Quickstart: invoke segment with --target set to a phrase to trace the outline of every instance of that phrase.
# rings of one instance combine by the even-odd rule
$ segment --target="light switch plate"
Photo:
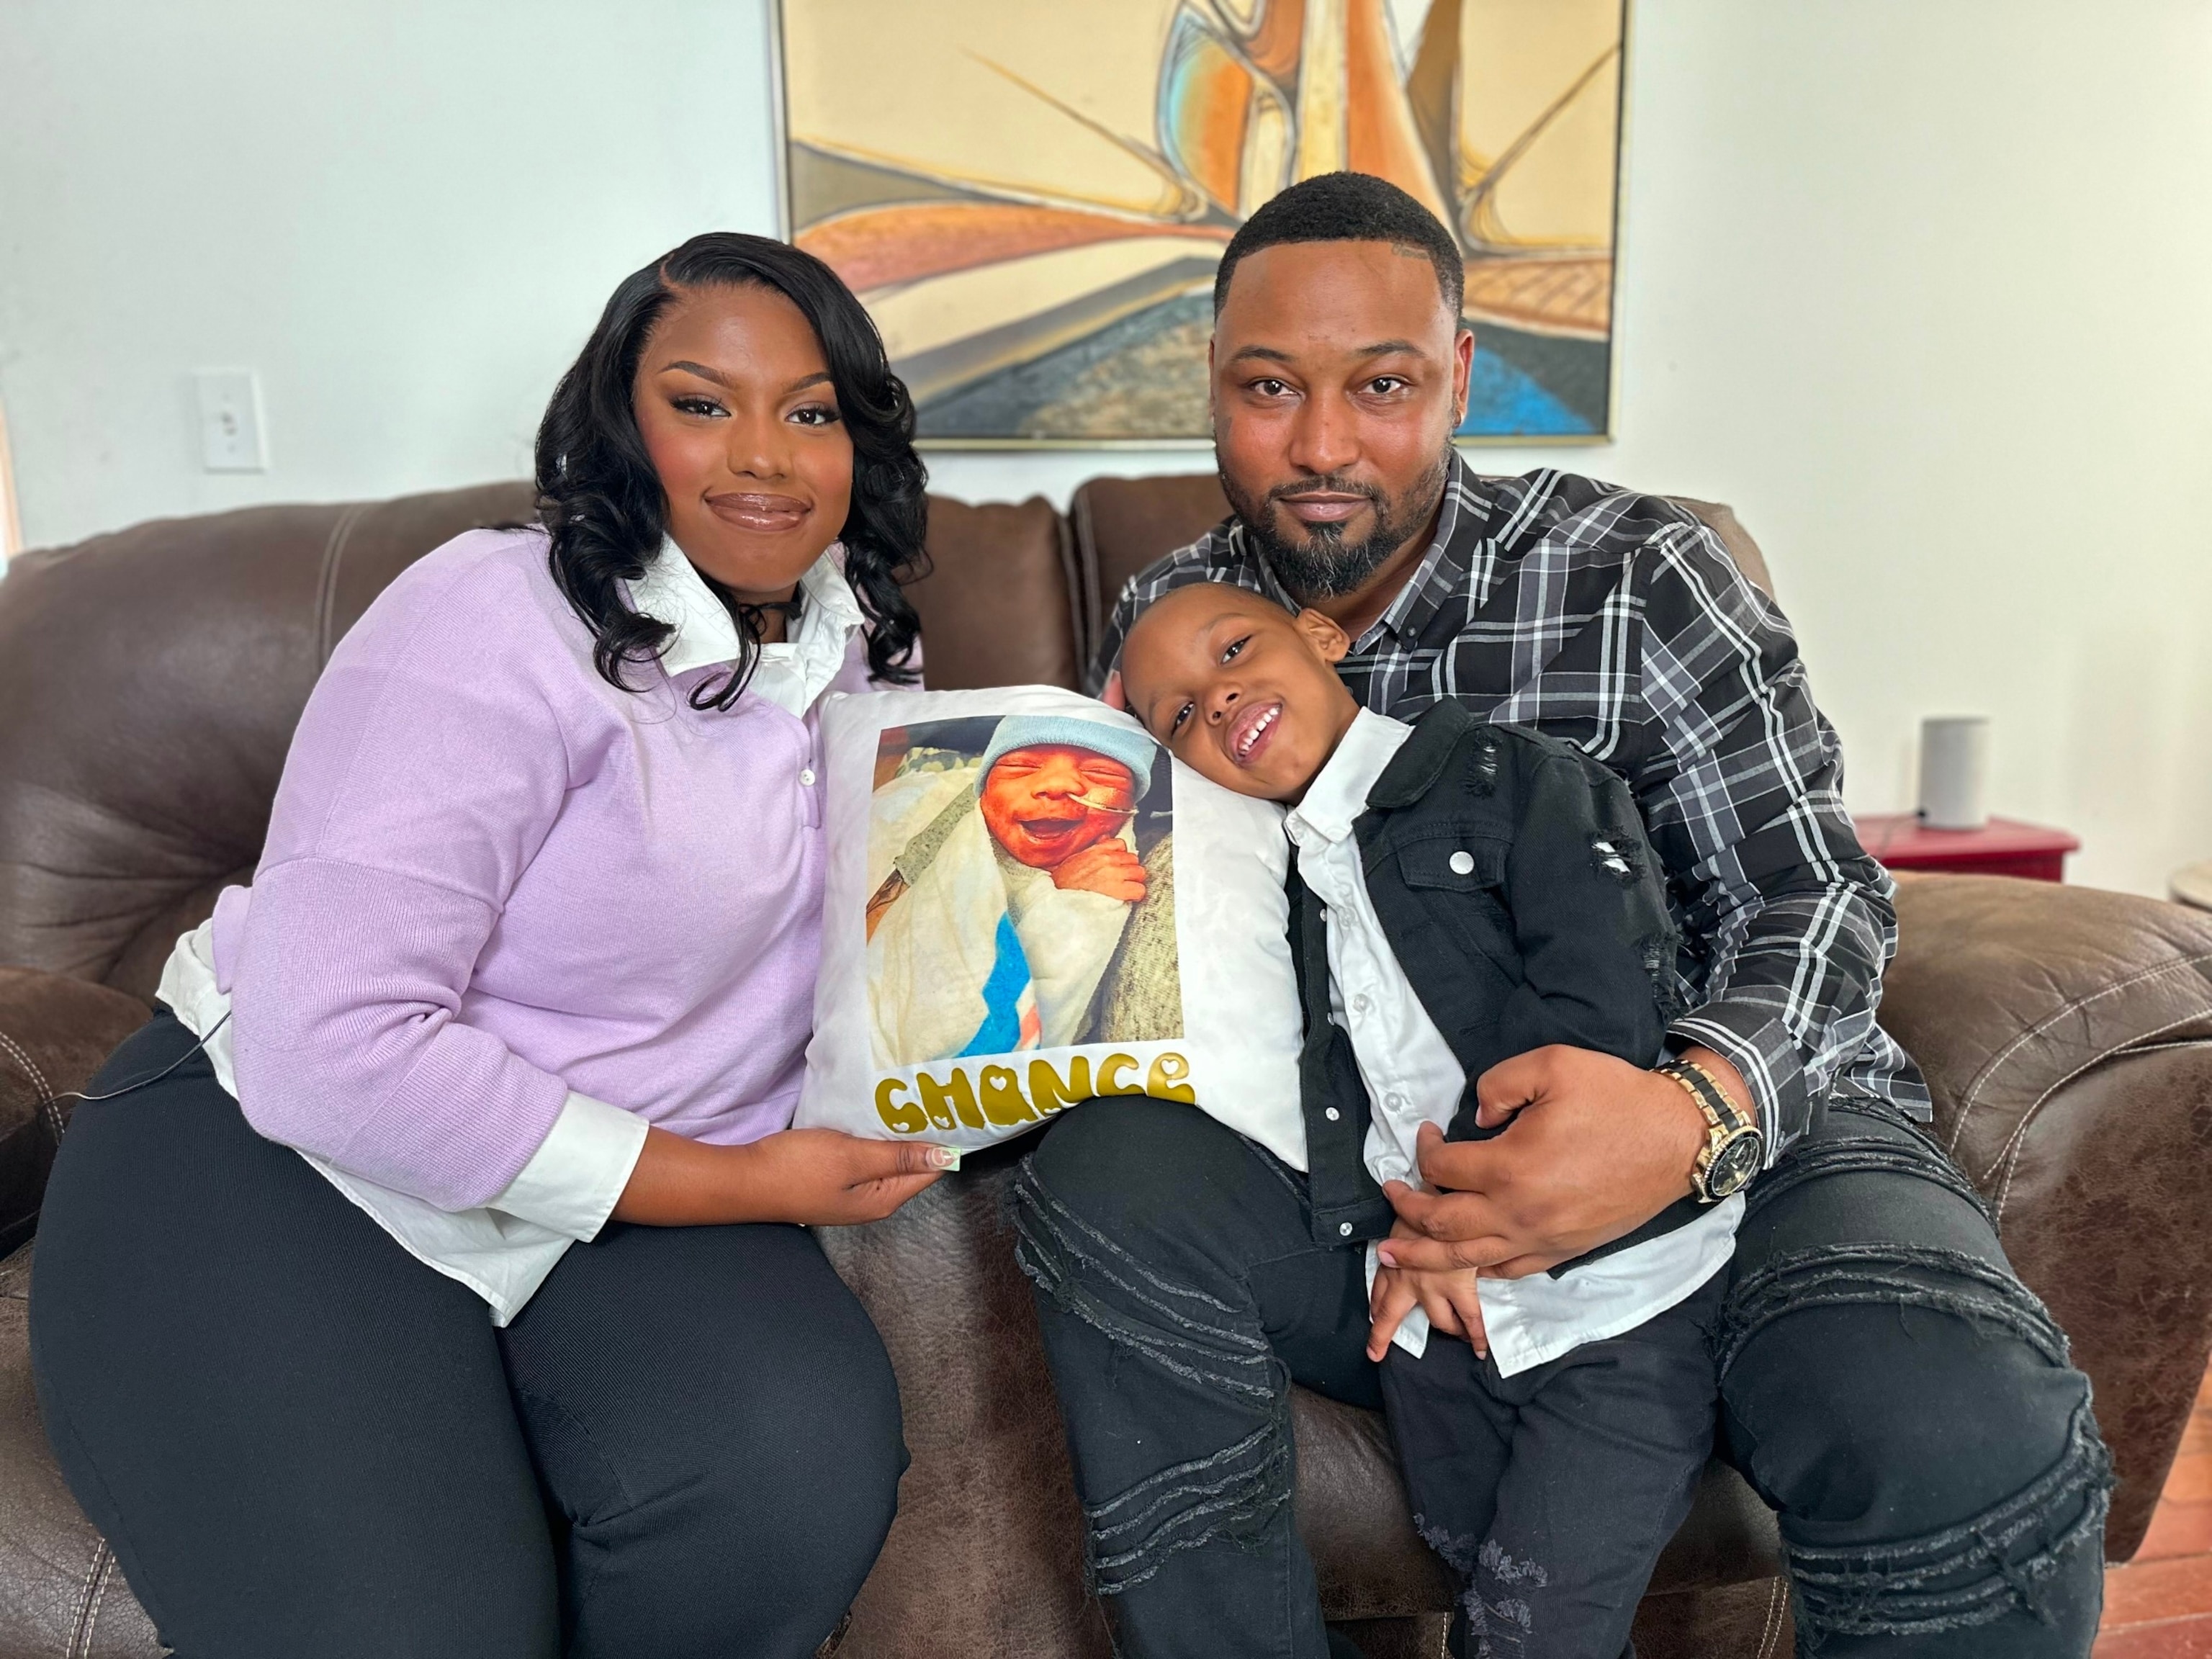
[[[264,472],[268,466],[258,377],[252,371],[203,371],[195,375],[204,468],[210,471]]]

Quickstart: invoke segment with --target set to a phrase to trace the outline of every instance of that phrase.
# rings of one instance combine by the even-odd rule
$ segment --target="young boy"
[[[1128,708],[1178,758],[1224,787],[1285,803],[1303,893],[1293,892],[1293,926],[1309,962],[1326,961],[1328,1017],[1352,1052],[1332,1099],[1367,1119],[1363,1159],[1376,1182],[1419,1183],[1418,1139],[1426,1124],[1462,1139],[1510,1132],[1512,1111],[1479,1111],[1474,1084],[1494,1064],[1547,1044],[1574,1044],[1647,1066],[1662,1060],[1676,949],[1658,867],[1624,784],[1569,744],[1478,720],[1447,700],[1409,726],[1359,708],[1333,671],[1349,643],[1333,621],[1234,586],[1200,583],[1171,592],[1145,612],[1127,639],[1121,665]],[[1462,1581],[1450,1652],[1549,1659],[1621,1659],[1634,1612],[1660,1551],[1686,1515],[1713,1434],[1717,1382],[1707,1347],[1743,1199],[1685,1200],[1633,1234],[1547,1273],[1512,1279],[1383,1267],[1370,1243],[1370,1340],[1419,1528]],[[1699,1175],[1705,1194],[1732,1193],[1748,1172],[1711,1162]],[[1703,1104],[1700,1078],[1678,1078]]]

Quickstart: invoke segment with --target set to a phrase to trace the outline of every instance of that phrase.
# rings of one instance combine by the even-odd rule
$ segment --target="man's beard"
[[[1428,521],[1442,494],[1449,462],[1447,451],[1395,501],[1375,486],[1334,477],[1301,478],[1276,487],[1255,501],[1223,469],[1219,478],[1225,495],[1251,542],[1286,592],[1304,605],[1358,591]],[[1322,492],[1360,495],[1370,501],[1375,524],[1363,541],[1346,545],[1340,522],[1310,526],[1304,545],[1291,544],[1275,532],[1274,507],[1285,497]]]

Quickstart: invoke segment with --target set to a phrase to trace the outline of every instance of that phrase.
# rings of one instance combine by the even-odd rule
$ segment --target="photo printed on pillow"
[[[1141,732],[1057,714],[1009,714],[888,727],[879,735],[869,818],[866,959],[874,1062],[887,1070],[1029,1051],[1173,1041],[1184,1034],[1174,911],[1174,778],[1167,754]],[[1035,1079],[1045,1093],[1079,1099],[1102,1089],[1081,1056]],[[1154,1057],[1170,1090],[1188,1070],[1179,1056]]]

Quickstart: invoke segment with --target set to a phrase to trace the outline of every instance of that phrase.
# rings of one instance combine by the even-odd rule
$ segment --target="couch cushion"
[[[2212,1333],[2212,1229],[2207,1229],[2204,1175],[2212,1146],[2212,915],[2134,896],[2002,878],[1922,875],[1899,878],[1899,952],[1886,979],[1881,1019],[1923,1067],[1935,1099],[1936,1136],[1991,1204],[2008,1258],[2069,1335],[2075,1362],[2095,1379],[2097,1414],[2120,1478],[2106,1534],[2108,1559],[2126,1559],[2142,1539],[2201,1382]],[[2115,1240],[2157,1241],[2156,1248],[2115,1248]]]
[[[115,1047],[149,1017],[147,1006],[122,992],[40,970],[0,967],[0,1254],[11,1249],[31,1237],[48,1173],[70,1104],[69,1092],[80,1089]]]
[[[1084,617],[1083,653],[1086,672],[1112,608],[1130,578],[1160,556],[1196,540],[1227,516],[1230,509],[1216,474],[1205,473],[1129,477],[1098,477],[1085,482],[1070,497],[1069,526],[1081,590]]]
[[[112,1551],[86,1519],[64,1485],[46,1441],[32,1382],[27,1332],[32,1250],[27,1245],[0,1264],[0,1659],[157,1659],[162,1652],[153,1627],[121,1577]]]
[[[1057,512],[1040,496],[1021,503],[974,506],[939,496],[929,501],[929,571],[907,590],[922,623],[927,684],[936,690],[1036,684],[1074,689],[1079,678],[1076,589],[1063,524]]]
[[[176,935],[204,918],[222,885],[247,875],[258,856],[276,784],[299,712],[334,642],[400,568],[461,530],[527,514],[529,487],[508,483],[374,504],[275,507],[153,523],[15,560],[0,595],[0,960],[99,980],[146,998]]]

